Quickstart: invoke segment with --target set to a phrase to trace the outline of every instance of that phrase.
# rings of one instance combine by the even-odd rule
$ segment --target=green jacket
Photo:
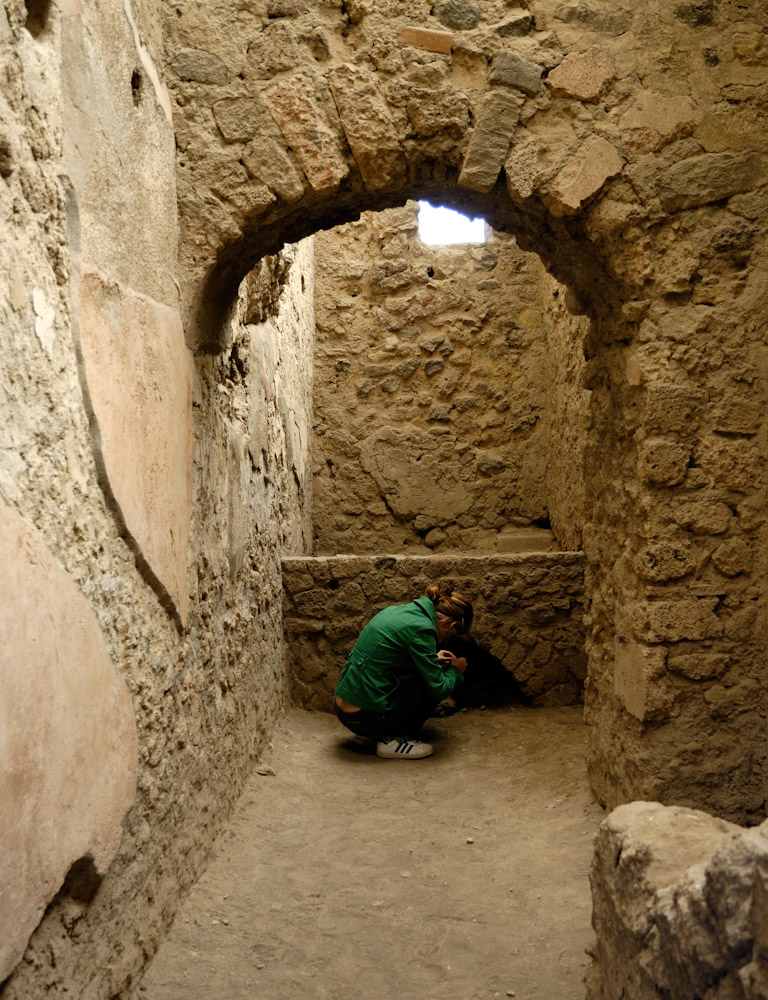
[[[436,702],[446,697],[463,679],[460,671],[451,665],[443,670],[437,659],[437,623],[434,605],[428,597],[422,597],[408,604],[387,607],[373,617],[361,633],[341,672],[335,693],[344,700],[363,709],[379,712],[389,711],[394,707],[392,696],[399,684],[398,674],[411,672],[415,667]]]

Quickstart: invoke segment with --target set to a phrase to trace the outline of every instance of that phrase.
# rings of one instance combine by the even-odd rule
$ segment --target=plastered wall
[[[309,455],[314,286],[311,243],[264,262],[239,294],[230,322],[228,351],[196,359],[185,345],[180,315],[174,132],[169,95],[163,83],[159,21],[154,6],[123,3],[34,6],[41,16],[30,19],[24,3],[0,5],[0,213],[0,534],[4,567],[0,611],[0,831],[4,848],[0,885],[0,974],[5,998],[75,995],[85,1000],[126,994],[172,918],[180,896],[200,873],[247,771],[289,698],[282,649],[280,552],[302,552],[309,541]]]
[[[418,205],[411,201],[402,209],[366,214],[358,221],[317,236],[317,327],[314,390],[315,447],[313,451],[315,548],[318,553],[450,550],[513,551],[520,548],[546,548],[553,536],[535,529],[547,521],[546,472],[546,340],[543,329],[542,270],[538,257],[521,252],[510,237],[490,233],[488,243],[427,247],[418,236]]]

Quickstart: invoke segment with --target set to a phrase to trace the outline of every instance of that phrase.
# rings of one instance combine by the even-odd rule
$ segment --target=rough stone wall
[[[547,304],[542,313],[546,339],[546,416],[547,436],[546,495],[551,528],[561,547],[568,550],[581,550],[583,545],[583,530],[587,515],[587,488],[584,463],[590,419],[589,393],[584,387],[586,338],[589,328],[588,318],[571,314],[568,307],[575,308],[570,293],[548,276],[544,276],[544,300]]]
[[[289,697],[282,647],[280,551],[301,551],[309,541],[311,338],[314,327],[311,246],[266,263],[237,300],[225,354],[194,359],[184,344],[179,309],[174,139],[168,97],[160,80],[160,25],[154,5],[113,2],[63,7],[7,1],[0,6],[0,207],[4,237],[0,249],[0,508],[4,568],[0,623],[1,708],[0,810],[3,846],[0,969],[4,998],[76,995],[86,1000],[126,994],[172,918],[179,898],[200,873],[247,771]]]
[[[593,898],[593,924],[597,934],[595,961],[588,977],[588,1000],[664,1000],[671,997],[675,1000],[763,1000],[768,994],[767,955],[768,934],[768,823],[747,830],[695,810],[639,801],[615,810],[599,829],[591,875]]]
[[[537,257],[521,252],[510,237],[494,233],[485,244],[427,247],[418,237],[418,204],[409,202],[403,209],[365,214],[360,221],[318,235],[317,336],[315,359],[314,535],[316,553],[401,552],[406,548],[513,551],[522,547],[547,548],[552,535],[513,530],[546,519],[545,339],[542,332],[541,265]]]
[[[455,556],[347,556],[295,557],[283,559],[284,609],[289,667],[298,701],[308,707],[333,711],[332,696],[339,673],[364,624],[383,607],[421,597],[430,581],[451,581],[473,600],[476,616],[473,631],[478,641],[498,656],[534,705],[572,704],[580,700],[586,668],[582,618],[582,557],[576,553],[534,553],[523,555]]]
[[[536,252],[589,318],[584,386],[592,392],[585,468],[589,676],[585,697],[591,779],[601,801],[611,805],[637,796],[704,805],[736,818],[759,813],[765,800],[765,540],[764,509],[765,407],[764,351],[768,160],[765,89],[765,3],[623,2],[611,7],[537,0],[512,10],[506,3],[399,4],[389,0],[289,4],[264,0],[244,7],[178,1],[165,9],[168,74],[176,103],[183,241],[185,315],[190,343],[217,351],[225,339],[223,322],[240,279],[265,251],[368,211],[427,196],[485,217],[496,230],[513,233],[522,249]]]

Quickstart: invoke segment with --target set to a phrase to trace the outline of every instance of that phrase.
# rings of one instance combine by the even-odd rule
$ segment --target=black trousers
[[[336,705],[336,714],[342,724],[358,736],[380,740],[384,737],[413,737],[419,731],[426,720],[433,714],[437,703],[431,696],[418,674],[407,674],[398,676],[398,686],[393,695],[393,708],[387,712],[375,712],[364,709],[354,712],[345,712]]]

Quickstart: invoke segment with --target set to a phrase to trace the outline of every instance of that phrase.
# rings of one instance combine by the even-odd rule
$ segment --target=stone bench
[[[583,619],[583,554],[579,552],[537,552],[506,555],[398,556],[393,555],[294,557],[283,558],[283,610],[287,652],[296,701],[304,707],[332,711],[332,693],[340,670],[365,623],[383,607],[422,596],[431,581],[451,581],[475,602],[475,637],[505,664],[524,694],[535,705],[562,705],[580,703],[586,671]]]

